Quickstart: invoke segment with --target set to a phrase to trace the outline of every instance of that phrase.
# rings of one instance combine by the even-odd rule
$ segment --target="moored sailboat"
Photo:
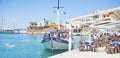
[[[20,32],[13,29],[15,28],[11,29],[13,28],[3,28],[3,20],[4,20],[2,16],[1,19],[1,23],[0,34],[19,34]]]
[[[51,32],[51,30],[49,33],[45,34],[44,35],[42,39],[42,42],[47,49],[53,49],[51,50],[60,49],[68,49],[69,37],[69,33],[68,29],[67,32],[62,30],[60,30],[60,28],[62,24],[59,23],[59,13],[60,15],[59,10],[61,7],[59,5],[59,0],[58,0],[58,4],[57,7],[55,7],[53,8],[57,8],[57,23],[58,27],[57,25],[56,28],[55,32]],[[48,31],[47,29],[46,31]],[[56,25],[56,24],[55,23],[55,25]],[[53,27],[54,27],[54,26],[53,25]],[[52,29],[52,31],[53,31],[53,30]]]

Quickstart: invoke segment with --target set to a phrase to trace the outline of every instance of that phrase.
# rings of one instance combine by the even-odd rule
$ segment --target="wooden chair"
[[[85,44],[80,44],[79,49],[79,51],[85,51]]]
[[[94,42],[94,47],[93,48],[95,52],[98,52],[99,43],[96,39]]]
[[[81,40],[83,41],[80,41],[79,51],[85,51],[85,40]]]
[[[105,50],[107,53],[111,53],[114,54],[114,49],[112,44],[110,44],[106,46]]]

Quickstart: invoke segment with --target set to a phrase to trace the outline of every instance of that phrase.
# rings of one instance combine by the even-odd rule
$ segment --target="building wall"
[[[48,28],[49,26],[49,21],[45,20],[41,21],[35,22],[30,22],[30,26],[26,29],[30,32],[40,31],[43,30],[44,28]]]

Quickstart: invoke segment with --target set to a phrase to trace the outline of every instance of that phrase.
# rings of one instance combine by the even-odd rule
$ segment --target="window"
[[[37,23],[34,24],[37,25]]]
[[[33,23],[30,25],[35,25]]]
[[[100,18],[98,17],[100,16],[97,15],[93,16],[93,18]]]
[[[103,15],[103,19],[104,18],[107,16]]]
[[[86,20],[82,18],[81,21],[84,22]]]
[[[40,25],[42,25],[41,22]]]
[[[86,19],[86,21],[90,21],[90,19]]]
[[[109,15],[103,15],[103,18],[109,17]]]

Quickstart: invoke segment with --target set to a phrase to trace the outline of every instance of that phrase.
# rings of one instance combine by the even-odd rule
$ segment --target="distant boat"
[[[8,30],[0,30],[0,34],[14,34],[14,31],[12,30],[6,29]]]
[[[1,19],[1,23],[0,34],[19,34],[20,32],[16,30],[13,28],[14,29],[10,28],[3,28],[3,22],[4,20],[2,15]],[[14,24],[13,27],[15,27]]]
[[[19,32],[14,31],[16,30],[8,29],[2,29],[1,31],[0,29],[0,34],[19,34]]]

